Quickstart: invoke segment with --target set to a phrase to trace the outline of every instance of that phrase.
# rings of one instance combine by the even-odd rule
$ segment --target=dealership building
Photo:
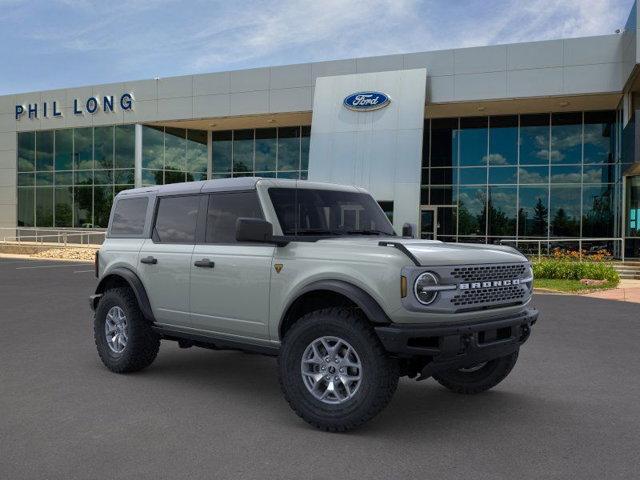
[[[370,57],[127,82],[0,96],[0,225],[5,231],[29,226],[40,229],[105,228],[112,200],[119,191],[137,186],[251,175],[360,185],[369,190],[392,220],[398,233],[406,222],[413,225],[420,237],[449,241],[516,244],[525,249],[563,247],[590,250],[606,248],[619,257],[640,257],[640,162],[635,112],[640,106],[638,11],[634,5],[624,30],[610,35]]]

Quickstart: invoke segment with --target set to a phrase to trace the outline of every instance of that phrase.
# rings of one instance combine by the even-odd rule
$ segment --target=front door
[[[193,328],[232,337],[268,338],[269,294],[274,245],[238,243],[235,238],[236,219],[240,217],[263,218],[263,214],[255,191],[247,192],[230,192],[210,194],[208,201],[204,243],[196,244],[191,259],[191,287],[190,291],[191,321]]]
[[[422,206],[420,213],[420,227],[419,231],[421,240],[422,239],[436,240],[437,212],[435,207]]]

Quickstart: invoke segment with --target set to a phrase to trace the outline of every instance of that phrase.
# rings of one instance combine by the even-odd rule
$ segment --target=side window
[[[238,193],[227,193],[213,194],[209,196],[206,230],[206,235],[205,239],[206,243],[236,243],[236,221],[238,217],[257,218],[263,218],[262,210],[256,192],[240,192]]]
[[[140,197],[136,198],[129,198],[121,199],[116,202],[110,233],[113,236],[124,235],[128,236],[139,235],[143,234],[148,203],[148,197]]]
[[[154,241],[160,243],[195,243],[196,228],[200,196],[196,195],[190,195],[188,196],[168,197],[160,198],[157,213],[153,236]]]

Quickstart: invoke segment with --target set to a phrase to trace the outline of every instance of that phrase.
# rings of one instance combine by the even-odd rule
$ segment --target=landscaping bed
[[[619,275],[608,260],[612,257],[605,251],[601,251],[591,254],[585,252],[581,253],[572,251],[555,250],[552,257],[536,260],[532,262],[534,274],[534,288],[571,293],[586,293],[599,290],[605,290],[617,287],[620,280]]]

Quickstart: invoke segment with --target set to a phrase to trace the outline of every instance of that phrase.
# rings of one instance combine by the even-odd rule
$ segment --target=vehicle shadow
[[[508,385],[508,380],[494,390],[477,395],[468,396],[455,394],[442,387],[432,379],[420,382],[403,378],[389,406],[373,421],[352,433],[358,435],[384,434],[386,438],[400,437],[405,438],[413,432],[418,436],[427,431],[434,435],[443,434],[449,435],[452,429],[469,430],[470,423],[478,426],[484,422],[486,429],[498,417],[509,417],[512,427],[548,420],[550,410],[555,416],[566,409],[570,409],[570,405],[550,405],[548,399],[543,407],[541,398],[529,389],[520,393]],[[292,428],[313,429],[295,417],[284,400],[278,384],[276,358],[231,351],[213,351],[201,349],[182,350],[167,347],[163,344],[158,361],[142,374],[146,377],[166,382],[169,388],[180,388],[184,395],[192,389],[200,394],[210,389],[211,394],[223,392],[225,397],[244,404],[251,398],[259,398],[259,408],[264,409],[263,416]]]

